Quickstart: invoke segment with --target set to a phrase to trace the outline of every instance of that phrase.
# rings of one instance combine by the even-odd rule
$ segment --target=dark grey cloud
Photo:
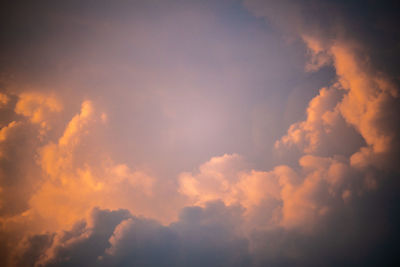
[[[316,35],[325,42],[334,42],[341,39],[348,40],[355,40],[361,43],[364,49],[363,56],[367,58],[374,67],[398,80],[399,76],[398,69],[399,69],[398,60],[400,51],[399,47],[400,39],[399,22],[397,12],[399,8],[399,2],[391,0],[383,1],[369,0],[365,1],[353,0],[349,1],[317,0],[291,1],[274,1],[248,0],[243,2],[255,15],[266,18],[268,22],[278,27],[288,35],[295,36],[300,33],[305,34]]]
[[[312,231],[307,233],[299,230],[288,230],[280,227],[267,230],[253,230],[250,235],[244,235],[241,231],[245,218],[242,209],[237,206],[226,206],[221,202],[212,202],[203,207],[187,207],[182,210],[178,220],[167,227],[154,220],[134,216],[123,210],[114,211],[95,209],[92,213],[91,223],[80,222],[71,230],[58,235],[52,234],[34,236],[25,241],[24,252],[17,258],[20,266],[32,266],[35,259],[37,266],[322,266],[393,266],[400,261],[397,251],[398,224],[400,223],[398,200],[399,182],[393,179],[382,184],[382,190],[362,196],[350,204],[337,203],[334,212],[319,222]]]
[[[116,226],[122,221],[130,216],[129,212],[125,210],[112,211],[93,209],[92,216],[93,224],[91,227],[87,227],[85,222],[77,224],[71,232],[66,232],[55,245],[54,250],[54,258],[44,265],[48,266],[94,266],[98,259],[109,245],[108,240],[111,236]]]
[[[30,236],[28,239],[23,241],[23,248],[21,248],[21,253],[15,254],[15,258],[11,259],[13,265],[18,266],[34,266],[37,261],[39,261],[42,254],[45,250],[49,248],[54,240],[54,235],[50,234],[44,234],[40,235]]]
[[[257,231],[252,234],[255,250],[255,266],[395,266],[399,264],[400,260],[397,250],[399,233],[398,226],[400,222],[399,212],[400,208],[395,203],[399,201],[398,197],[399,183],[396,177],[390,177],[396,179],[385,181],[379,191],[364,195],[358,198],[352,203],[342,204],[336,203],[333,212],[318,223],[313,229],[311,234],[305,234],[297,231],[280,229],[269,231]]]
[[[159,222],[149,219],[136,217],[123,210],[113,211],[95,209],[92,214],[93,225],[89,226],[84,222],[77,224],[72,230],[55,237],[51,248],[46,245],[54,234],[35,236],[29,239],[28,245],[20,261],[30,261],[35,255],[37,260],[36,265],[41,266],[249,266],[251,262],[248,240],[240,236],[239,232],[242,210],[238,207],[227,207],[221,202],[208,203],[205,208],[195,207],[188,207],[183,210],[178,221],[168,226],[163,226]],[[42,255],[36,253],[41,249]],[[45,253],[51,257],[46,259]]]

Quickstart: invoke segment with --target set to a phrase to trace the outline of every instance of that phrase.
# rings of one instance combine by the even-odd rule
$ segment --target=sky
[[[400,7],[396,1],[270,0],[123,0],[45,1],[26,2],[6,1],[0,12],[0,266],[290,266],[394,266],[399,264],[400,179],[400,31],[397,12]]]

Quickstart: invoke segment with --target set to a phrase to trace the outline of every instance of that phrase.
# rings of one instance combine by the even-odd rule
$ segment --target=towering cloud
[[[400,100],[398,68],[399,38],[396,9],[399,5],[393,1],[382,4],[372,1],[188,1],[172,0],[168,1],[130,1],[122,3],[103,1],[71,1],[60,6],[51,1],[30,5],[8,4],[8,13],[1,16],[1,27],[8,40],[0,44],[0,266],[376,266],[398,264],[397,247],[399,216]]]

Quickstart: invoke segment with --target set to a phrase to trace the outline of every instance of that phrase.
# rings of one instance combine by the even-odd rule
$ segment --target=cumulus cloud
[[[11,121],[9,124],[1,128],[0,133],[0,186],[1,190],[0,195],[0,212],[3,216],[17,214],[23,211],[27,208],[27,202],[30,196],[35,190],[37,185],[41,180],[36,178],[39,172],[34,160],[34,149],[38,144],[38,140],[34,137],[35,129],[29,124],[19,121]]]
[[[132,170],[126,164],[116,163],[103,153],[96,154],[95,147],[88,146],[89,132],[104,123],[104,114],[96,111],[89,100],[82,103],[81,111],[70,120],[61,136],[57,142],[48,141],[41,133],[43,124],[37,125],[37,121],[27,120],[21,118],[17,121],[12,121],[0,130],[1,173],[0,188],[1,231],[4,235],[4,240],[10,247],[17,246],[18,240],[24,237],[25,233],[66,228],[85,216],[94,206],[113,207],[141,207],[141,204],[134,204],[134,200],[152,196],[154,178],[143,170]],[[39,110],[40,117],[35,117],[34,112],[23,113],[29,117],[41,118],[45,123],[54,122],[45,120],[52,111],[47,109],[48,103],[35,100],[49,98],[42,96],[31,101],[29,97],[24,99],[34,106],[33,110]],[[37,252],[27,250],[20,260],[28,264]],[[135,190],[135,196],[130,195]],[[17,105],[21,103],[19,98]]]
[[[30,92],[25,92],[18,95],[18,101],[15,107],[15,113],[22,115],[29,118],[32,123],[38,124],[45,129],[49,127],[48,121],[51,117],[52,113],[61,111],[63,107],[59,100],[58,100],[53,96],[48,96],[40,93]]]
[[[399,120],[393,115],[399,112],[398,107],[399,95],[398,88],[393,78],[386,75],[378,68],[374,66],[372,60],[366,54],[370,47],[361,40],[349,36],[351,28],[345,28],[343,22],[353,26],[353,21],[347,17],[345,12],[341,12],[341,5],[336,6],[332,3],[317,3],[313,6],[304,5],[300,3],[282,2],[269,5],[259,1],[246,1],[247,6],[258,15],[272,21],[287,30],[288,24],[284,22],[282,14],[291,14],[290,20],[296,20],[299,24],[289,31],[305,42],[311,54],[309,66],[314,71],[332,61],[337,77],[337,84],[329,90],[321,89],[320,94],[311,101],[307,111],[307,121],[293,124],[289,129],[288,134],[276,143],[277,146],[295,144],[300,145],[302,150],[306,153],[312,153],[319,146],[327,141],[321,142],[321,133],[325,131],[332,131],[325,126],[334,128],[332,124],[338,121],[341,117],[361,135],[366,144],[352,155],[352,165],[364,168],[370,166],[385,168],[397,168],[391,159],[396,157],[399,150],[398,140]],[[313,17],[303,16],[313,12],[315,8],[319,8],[322,14],[332,7],[333,20],[324,20],[320,15]],[[363,32],[359,38],[365,37],[369,32]],[[349,3],[347,8],[351,8],[353,4]],[[338,88],[341,92],[336,92]]]
[[[0,132],[0,264],[6,266],[224,266],[323,266],[385,265],[397,260],[397,238],[399,234],[398,159],[400,155],[399,85],[390,56],[397,53],[399,44],[387,37],[398,34],[397,29],[390,29],[392,13],[350,1],[271,1],[245,0],[244,5],[251,13],[244,12],[237,1],[223,1],[222,7],[241,13],[244,31],[234,39],[224,25],[229,23],[201,5],[185,5],[174,13],[162,5],[153,13],[139,4],[157,23],[153,25],[148,18],[127,12],[118,20],[120,12],[133,9],[130,5],[110,10],[101,0],[99,9],[85,17],[70,10],[81,10],[72,3],[65,16],[50,4],[45,16],[39,21],[46,25],[51,20],[73,32],[78,28],[94,40],[83,38],[93,49],[82,62],[73,51],[68,51],[78,63],[94,60],[89,72],[76,76],[78,64],[65,59],[60,66],[69,76],[61,81],[75,89],[62,89],[56,93],[19,88],[0,93],[0,109],[4,112]],[[273,74],[290,67],[301,70],[301,74],[316,80],[328,71],[333,78],[325,81],[305,108],[305,118],[289,124],[288,128],[274,131],[283,133],[272,148],[280,153],[275,165],[267,163],[272,157],[253,153],[248,115],[258,108],[264,111],[262,98],[272,98],[267,104],[280,106],[285,101],[273,95],[275,83],[263,78],[270,70]],[[294,51],[288,64],[274,62],[274,52],[281,51],[280,43],[269,44],[272,52],[266,56],[262,52],[242,57],[242,52],[262,48],[265,40],[283,38]],[[227,30],[227,41],[214,31],[210,38],[206,33],[216,25]],[[264,38],[265,25],[281,31]],[[212,57],[212,72],[201,77]],[[186,35],[186,25],[194,30],[196,38]],[[106,39],[114,40],[100,47],[92,45]],[[226,46],[240,39],[239,49]],[[278,161],[287,156],[296,160],[283,163]],[[258,72],[255,83],[247,72]],[[214,41],[203,45],[202,39],[206,36]],[[389,48],[375,41],[381,36]],[[262,141],[263,131],[258,131],[257,142]],[[34,74],[24,75],[18,76],[33,80]],[[267,20],[264,25],[251,15]],[[60,42],[43,38],[54,46]],[[186,64],[187,57],[199,64]],[[103,14],[110,14],[109,20],[102,21]],[[254,31],[260,38],[248,39]],[[262,65],[270,59],[274,67]],[[278,88],[291,87],[288,81]],[[266,127],[274,128],[279,123],[272,123]],[[39,83],[54,82],[43,78]],[[360,17],[357,13],[364,13],[370,16]],[[284,80],[291,80],[289,71]],[[34,29],[32,34],[42,40]],[[280,116],[268,122],[280,121]],[[50,66],[54,61],[44,59]],[[135,36],[133,41],[125,36]]]
[[[6,106],[10,100],[10,98],[5,94],[4,93],[0,93],[0,108]]]
[[[85,217],[88,211],[95,206],[116,208],[120,206],[128,208],[140,207],[140,204],[128,203],[139,197],[151,197],[154,178],[143,170],[132,171],[126,164],[119,164],[115,163],[103,153],[96,154],[99,150],[87,146],[88,139],[96,128],[96,124],[103,124],[102,113],[96,112],[91,101],[82,102],[81,111],[71,119],[57,143],[51,142],[39,149],[40,158],[39,163],[47,179],[30,199],[30,205],[33,212],[37,213],[50,223],[54,223],[56,227],[71,225],[78,219]],[[136,194],[131,196],[123,189],[126,187]],[[125,201],[126,205],[120,202]]]
[[[230,155],[226,154],[220,157],[214,157],[199,167],[199,173],[194,175],[191,173],[184,173],[180,174],[179,183],[180,181],[180,192],[192,198],[196,204],[204,203],[211,200],[224,199],[227,203],[231,203],[235,201],[237,190],[234,186],[240,178],[240,173],[243,169],[245,164],[240,156],[236,154]]]
[[[133,216],[126,210],[120,210],[116,211],[93,209],[89,223],[82,222],[75,225],[71,230],[60,233],[34,236],[27,240],[24,247],[25,254],[31,253],[34,266],[74,266],[78,265],[105,266],[145,265],[150,266],[217,266],[221,265],[242,266],[251,263],[249,253],[247,240],[239,232],[241,208],[237,207],[228,207],[220,202],[208,203],[205,208],[195,207],[188,207],[182,210],[179,220],[167,226],[163,226],[158,221]],[[41,253],[33,253],[34,249]],[[24,257],[24,261],[30,258]]]
[[[210,202],[201,207],[187,207],[182,210],[178,220],[166,226],[154,220],[131,215],[127,210],[118,210],[114,211],[97,209],[93,210],[88,220],[79,222],[69,230],[41,235],[35,235],[27,238],[22,247],[23,255],[31,255],[27,257],[16,257],[15,262],[28,259],[33,266],[74,266],[83,264],[93,266],[116,266],[137,265],[160,266],[254,266],[277,265],[287,266],[295,264],[301,266],[319,265],[334,266],[338,264],[350,265],[359,264],[370,266],[393,263],[396,258],[395,251],[391,249],[392,241],[388,238],[394,231],[399,218],[391,218],[395,221],[386,220],[388,214],[396,210],[379,210],[384,202],[377,201],[381,196],[370,196],[360,197],[358,202],[342,205],[341,209],[336,209],[306,234],[296,229],[277,228],[244,230],[245,218],[243,209],[236,205],[227,206],[220,202]],[[357,219],[364,223],[360,224],[354,222],[354,212],[359,212]],[[371,210],[380,217],[371,219],[369,214]],[[381,244],[383,248],[376,248],[375,243]],[[376,230],[377,226],[383,227]]]
[[[300,228],[305,229],[311,227],[316,223],[332,209],[336,207],[337,202],[341,203],[350,199],[353,188],[358,181],[356,172],[352,171],[345,157],[336,157],[330,158],[307,155],[300,158],[299,163],[301,169],[297,170],[285,165],[279,166],[270,171],[259,171],[237,167],[246,165],[240,162],[240,156],[233,154],[214,158],[200,166],[198,174],[184,173],[180,175],[180,192],[188,196],[194,204],[203,204],[211,200],[222,200],[228,204],[239,204],[245,208],[247,217],[254,220],[253,215],[261,212],[270,214],[264,217],[259,227],[271,227]],[[229,166],[229,173],[223,172],[224,168],[219,166]]]
[[[365,70],[362,66],[363,62],[358,60],[349,48],[338,46],[333,46],[332,51],[335,61],[335,65],[340,82],[348,92],[344,97],[340,105],[340,110],[347,122],[355,127],[363,137],[368,146],[363,148],[352,157],[352,164],[364,167],[371,165],[379,167],[396,167],[391,160],[386,159],[382,161],[382,155],[385,157],[397,155],[399,148],[397,136],[399,127],[399,121],[394,114],[398,114],[398,108],[399,96],[398,89],[388,78],[381,74],[376,70]]]
[[[334,142],[337,135],[332,130],[336,127],[338,127],[341,122],[341,117],[336,107],[337,103],[341,97],[341,93],[334,84],[331,88],[323,88],[320,90],[318,95],[311,100],[307,108],[307,119],[304,121],[295,123],[290,126],[288,130],[288,133],[275,143],[275,148],[279,149],[282,147],[289,147],[295,145],[304,153],[314,153],[321,150],[321,147],[325,145],[322,150],[326,150],[328,149],[325,144],[329,144],[329,141]]]
[[[314,151],[319,144],[323,125],[333,128],[338,120],[342,117],[348,124],[355,128],[367,144],[352,156],[352,166],[365,167],[371,166],[388,168],[393,162],[389,159],[399,152],[397,136],[399,123],[394,114],[398,113],[397,103],[399,99],[398,89],[390,79],[365,61],[368,60],[360,56],[363,50],[359,45],[343,40],[339,40],[325,48],[325,53],[332,58],[338,78],[338,84],[328,93],[326,89],[321,89],[320,94],[311,101],[307,111],[307,120],[291,126],[287,134],[277,145],[284,144],[305,144],[304,152],[309,153]],[[342,97],[338,99],[331,95],[339,89],[344,92]],[[318,53],[321,48],[315,48],[307,41],[309,48]],[[332,101],[330,106],[327,101]],[[392,164],[392,168],[397,167]],[[337,132],[334,136],[338,136]]]

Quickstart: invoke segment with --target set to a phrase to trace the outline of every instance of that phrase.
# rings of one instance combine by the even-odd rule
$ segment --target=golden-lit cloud
[[[135,199],[125,194],[124,189],[128,188],[142,197],[151,196],[154,179],[143,170],[132,171],[126,164],[116,164],[109,158],[91,154],[89,146],[82,150],[85,140],[90,137],[96,123],[101,123],[103,114],[95,111],[91,101],[83,101],[80,113],[74,116],[67,125],[64,132],[57,143],[50,143],[40,148],[40,164],[44,173],[46,180],[32,197],[30,201],[31,211],[38,214],[54,228],[71,226],[78,220],[85,217],[90,210],[94,207],[112,208],[123,207],[134,210],[141,204],[132,203],[128,206],[122,204],[120,199]],[[81,153],[87,153],[94,158],[82,157]]]
[[[237,1],[174,2],[160,3],[134,1],[124,4],[99,1],[94,7],[75,3],[15,7],[2,20],[8,41],[0,48],[11,55],[1,57],[0,128],[0,265],[9,266],[278,266],[363,265],[385,261],[396,247],[393,243],[398,235],[398,207],[400,141],[399,136],[399,79],[395,70],[398,46],[395,36],[398,32],[388,17],[389,10],[369,10],[371,4],[322,2],[314,0],[309,2],[245,0]]]
[[[352,156],[352,164],[361,167],[366,167],[370,165],[390,167],[391,161],[382,160],[380,157],[385,154],[388,156],[398,149],[398,141],[396,140],[397,130],[397,125],[389,122],[396,117],[396,104],[399,98],[398,91],[390,81],[377,71],[368,69],[368,65],[357,59],[356,55],[350,51],[352,47],[340,46],[335,45],[331,48],[340,83],[347,92],[344,96],[339,106],[342,115],[348,123],[352,125],[357,129],[364,139],[368,146],[364,148]]]
[[[191,199],[193,204],[202,205],[208,201],[217,200],[222,200],[228,205],[239,204],[246,208],[248,216],[255,209],[271,201],[274,212],[270,221],[265,221],[264,224],[272,226],[282,226],[286,228],[309,228],[328,212],[334,203],[350,199],[353,181],[349,177],[354,174],[344,158],[326,158],[307,155],[300,158],[299,163],[301,170],[297,171],[285,165],[279,166],[270,171],[261,171],[251,170],[238,166],[245,166],[238,155],[233,154],[213,158],[199,167],[199,173],[181,173],[180,178],[180,192],[186,195]],[[224,168],[220,168],[221,165],[225,167],[229,166],[229,173],[223,172]]]
[[[46,121],[51,113],[56,112],[60,112],[63,108],[61,103],[53,96],[48,96],[40,93],[30,92],[25,92],[18,95],[18,101],[15,107],[15,113],[20,114],[29,118],[32,123],[42,124],[40,125],[46,128]]]
[[[6,94],[2,93],[0,93],[0,108],[3,107],[9,103],[10,99]]]
[[[235,201],[238,193],[235,185],[240,179],[241,173],[244,166],[242,158],[236,154],[230,155],[226,154],[220,157],[214,157],[199,167],[199,173],[194,175],[191,173],[181,173],[179,179],[180,186],[179,191],[193,199],[195,204],[203,204],[208,201],[222,199],[229,204]]]
[[[279,149],[283,146],[290,146],[294,145],[298,147],[306,153],[311,153],[316,152],[321,144],[328,139],[333,127],[335,127],[340,119],[338,111],[336,107],[338,99],[340,99],[340,91],[339,93],[336,85],[329,88],[322,88],[319,92],[319,94],[311,100],[307,108],[307,119],[304,121],[295,123],[290,126],[288,130],[288,133],[275,143],[275,148]]]
[[[1,128],[0,131],[0,142],[7,140],[7,138],[11,133],[13,129],[14,128],[18,127],[19,123],[15,121],[13,121],[8,124],[8,125]]]

